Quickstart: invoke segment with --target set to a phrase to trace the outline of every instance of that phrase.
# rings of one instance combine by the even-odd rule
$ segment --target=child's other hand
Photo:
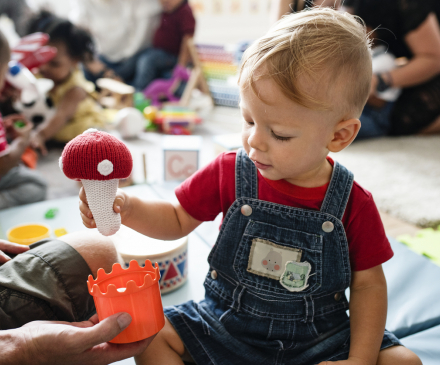
[[[12,114],[3,118],[4,124],[7,130],[12,136],[13,139],[20,137],[26,140],[29,140],[33,126],[33,124],[22,115],[18,114]]]
[[[81,187],[79,194],[80,201],[79,204],[80,214],[84,225],[88,228],[96,228],[96,224],[92,213],[88,205],[87,198],[84,187]],[[128,201],[128,197],[122,190],[118,189],[115,200],[113,206],[114,211],[121,214],[121,219],[124,220],[124,217],[127,213]]]
[[[42,155],[47,155],[48,152],[46,147],[45,144],[45,139],[38,132],[34,132],[33,134],[32,132],[30,143],[31,147],[35,149],[40,151]]]

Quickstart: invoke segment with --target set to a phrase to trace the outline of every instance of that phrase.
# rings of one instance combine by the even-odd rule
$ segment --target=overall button
[[[212,270],[211,273],[211,278],[214,280],[216,280],[218,275],[217,274],[216,270]]]
[[[250,216],[252,214],[252,210],[251,206],[247,205],[243,205],[241,208],[241,213],[246,216]]]
[[[342,294],[340,293],[336,293],[334,296],[335,301],[340,301],[340,300],[342,296]]]
[[[327,221],[322,224],[322,230],[325,232],[329,233],[333,231],[334,229],[334,224],[332,222],[328,221]]]

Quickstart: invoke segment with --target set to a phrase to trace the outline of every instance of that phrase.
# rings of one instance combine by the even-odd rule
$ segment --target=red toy
[[[159,286],[160,273],[157,263],[153,266],[149,260],[145,260],[145,267],[140,267],[136,260],[132,260],[128,269],[123,270],[120,264],[114,264],[112,268],[112,272],[107,275],[102,268],[98,270],[96,281],[90,274],[87,282],[89,293],[93,296],[98,316],[100,321],[118,312],[125,312],[131,315],[132,321],[128,327],[113,339],[109,342],[116,343],[129,343],[139,341],[149,337],[157,333],[163,328],[165,321]]]
[[[88,203],[94,217],[99,232],[106,236],[112,235],[119,230],[121,223],[121,218],[119,213],[115,213],[113,209],[113,204],[120,179],[128,178],[132,170],[133,162],[131,154],[125,144],[110,134],[93,129],[89,129],[73,139],[66,145],[60,158],[60,167],[63,172],[68,178],[81,181],[86,193]]]

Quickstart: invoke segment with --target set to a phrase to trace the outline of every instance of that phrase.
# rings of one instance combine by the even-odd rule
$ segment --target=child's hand
[[[81,187],[79,194],[80,201],[79,206],[81,216],[84,225],[88,228],[96,228],[96,224],[91,211],[88,205],[87,198],[85,192],[85,188]],[[125,216],[127,215],[129,198],[122,190],[118,189],[115,200],[113,206],[114,211],[121,214],[121,218],[123,222]]]
[[[33,132],[35,133],[32,133],[30,143],[31,147],[35,149],[40,151],[42,155],[47,155],[48,152],[46,147],[45,144],[45,140],[41,134],[37,132]]]
[[[336,361],[325,361],[318,364],[319,365],[363,365],[370,365],[367,361],[357,358],[350,358],[346,360]]]
[[[12,114],[7,116],[3,118],[4,125],[9,133],[10,133],[13,139],[20,137],[27,141],[29,140],[33,126],[33,124],[22,115],[18,114]]]

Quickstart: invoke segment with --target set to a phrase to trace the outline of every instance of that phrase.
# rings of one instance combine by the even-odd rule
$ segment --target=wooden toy
[[[164,153],[164,181],[182,181],[192,175],[199,167],[199,152],[202,142],[202,137],[198,136],[164,136],[163,138],[162,145]]]
[[[180,239],[171,241],[164,241],[151,238],[141,234],[125,226],[121,226],[121,228],[111,239],[122,258],[126,268],[132,260],[136,260],[142,267],[147,259],[158,264],[160,275],[160,289],[162,294],[168,293],[177,289],[183,285],[187,280],[188,273],[187,260],[188,238],[184,237]]]
[[[119,263],[114,264],[112,268],[112,272],[107,274],[101,267],[98,271],[96,281],[90,274],[87,283],[89,292],[93,297],[98,315],[100,321],[114,314],[121,312],[126,312],[132,317],[132,321],[127,328],[110,341],[112,343],[129,343],[139,341],[152,336],[159,332],[165,324],[165,320],[159,286],[160,271],[156,262],[155,268],[150,261],[146,259],[144,267],[140,267],[137,261],[132,260],[127,269],[123,269]]]
[[[58,210],[57,208],[52,208],[48,210],[45,214],[45,218],[47,219],[51,219],[55,218],[56,214],[57,216]]]
[[[33,243],[49,237],[51,232],[49,227],[43,224],[35,223],[30,223],[26,224],[22,224],[11,228],[7,231],[7,240],[12,242],[25,245],[29,245]]]
[[[133,163],[131,154],[125,144],[113,136],[105,132],[101,132],[95,129],[89,129],[69,142],[65,147],[59,160],[60,168],[67,177],[74,180],[80,180],[85,190],[88,203],[93,215],[99,232],[106,236],[112,235],[119,230],[121,223],[121,218],[119,213],[114,213],[113,206],[119,182],[119,179],[123,179],[128,177],[132,171]]]
[[[107,108],[120,109],[133,106],[133,96],[135,91],[134,87],[113,79],[107,78],[101,78],[96,81],[97,86],[101,89],[99,100],[101,105]]]

